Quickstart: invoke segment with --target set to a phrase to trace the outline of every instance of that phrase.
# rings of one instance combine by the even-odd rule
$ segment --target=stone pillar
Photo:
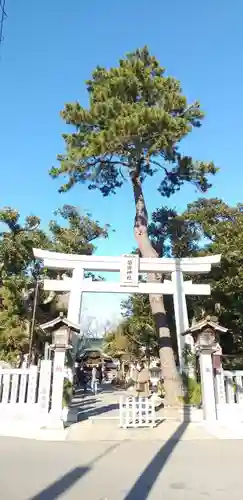
[[[203,415],[204,420],[208,422],[213,422],[217,419],[216,408],[215,394],[214,385],[214,380],[212,358],[212,348],[201,348],[199,355],[200,365],[201,383],[202,393]]]
[[[40,366],[40,376],[39,383],[38,402],[41,414],[48,414],[49,408],[50,398],[51,380],[51,376],[52,364],[51,360],[42,360]]]
[[[63,389],[64,379],[65,352],[65,348],[61,347],[59,348],[55,348],[54,356],[53,371],[52,393],[51,408],[51,412],[50,410],[51,415],[55,421],[61,422],[62,412]]]
[[[215,377],[214,376],[215,392],[216,405],[221,405],[226,403],[226,399],[224,381],[224,375],[222,365],[222,361],[221,357],[222,355],[222,351],[221,347],[219,343],[217,343],[216,346],[216,350],[213,354],[213,366]]]
[[[180,372],[187,372],[190,377],[195,377],[195,373],[192,367],[186,367],[185,362],[183,356],[183,350],[186,345],[190,348],[192,353],[194,353],[194,344],[193,339],[191,335],[180,335],[189,329],[189,324],[187,307],[186,298],[184,287],[184,283],[183,272],[179,269],[177,269],[171,273],[171,280],[173,284],[174,291],[173,298],[175,317],[177,339],[178,353]]]
[[[80,325],[80,317],[82,298],[82,283],[84,279],[84,270],[81,266],[77,266],[73,271],[72,276],[72,284],[70,292],[68,310],[67,319],[76,325]]]

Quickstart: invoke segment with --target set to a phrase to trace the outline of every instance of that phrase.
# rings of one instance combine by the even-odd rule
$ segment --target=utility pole
[[[36,282],[34,296],[34,301],[32,314],[32,318],[30,331],[29,344],[28,367],[32,362],[32,356],[33,342],[35,323],[36,311],[38,294],[39,288],[39,282],[37,278]]]

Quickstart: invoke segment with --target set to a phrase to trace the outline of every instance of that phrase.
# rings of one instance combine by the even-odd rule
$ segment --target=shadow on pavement
[[[141,474],[129,492],[123,500],[146,500],[153,486],[157,479],[167,462],[170,456],[179,442],[187,427],[189,422],[185,420],[183,421],[175,432],[161,448]]]
[[[36,495],[29,500],[55,500],[60,497],[63,493],[72,487],[74,483],[75,483],[87,473],[91,470],[92,467],[95,463],[103,458],[113,450],[120,446],[120,444],[114,444],[107,449],[91,461],[87,466],[81,467],[77,467],[66,474]]]
[[[30,499],[31,500],[55,500],[71,487],[76,482],[91,469],[88,467],[77,467],[66,474],[46,488],[41,492]]]
[[[119,405],[117,404],[108,404],[98,407],[96,407],[88,406],[82,409],[81,407],[80,411],[77,414],[77,422],[79,422],[90,418],[96,416],[104,414],[110,412],[110,411],[119,410]]]

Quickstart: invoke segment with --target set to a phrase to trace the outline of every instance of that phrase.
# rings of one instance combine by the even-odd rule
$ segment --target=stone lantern
[[[79,334],[80,328],[79,326],[74,324],[64,317],[62,313],[53,320],[41,325],[42,330],[49,332],[52,336],[52,344],[50,347],[54,350],[53,371],[52,396],[51,401],[51,414],[55,419],[60,421],[62,417],[62,407],[63,389],[65,370],[65,361],[66,351],[72,348],[72,344],[73,336]]]
[[[70,329],[68,326],[64,325],[59,328],[53,331],[52,341],[54,348],[66,348],[70,347]]]
[[[80,327],[74,324],[64,317],[62,312],[58,317],[48,322],[41,325],[41,329],[46,332],[50,333],[52,336],[52,349],[60,349],[64,350],[72,348],[73,341],[74,337],[78,335],[80,331]]]
[[[194,340],[196,352],[199,356],[202,395],[203,411],[204,419],[208,421],[213,421],[217,419],[216,411],[216,407],[214,383],[215,370],[220,370],[221,366],[221,356],[222,352],[220,347],[219,340],[220,335],[227,333],[227,328],[223,327],[214,321],[209,317],[208,317],[192,325],[183,335],[191,334]]]
[[[213,321],[210,316],[194,324],[185,332],[182,335],[190,334],[193,338],[195,347],[196,348],[196,352],[205,351],[211,352],[211,354],[215,353],[219,353],[220,349],[219,350],[220,346],[219,342],[221,334],[227,333],[228,329],[220,325],[214,321]]]

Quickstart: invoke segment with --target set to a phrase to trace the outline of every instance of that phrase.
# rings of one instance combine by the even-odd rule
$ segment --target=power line
[[[4,38],[3,35],[3,29],[4,21],[7,16],[5,9],[6,0],[0,0],[0,44],[1,44]]]

